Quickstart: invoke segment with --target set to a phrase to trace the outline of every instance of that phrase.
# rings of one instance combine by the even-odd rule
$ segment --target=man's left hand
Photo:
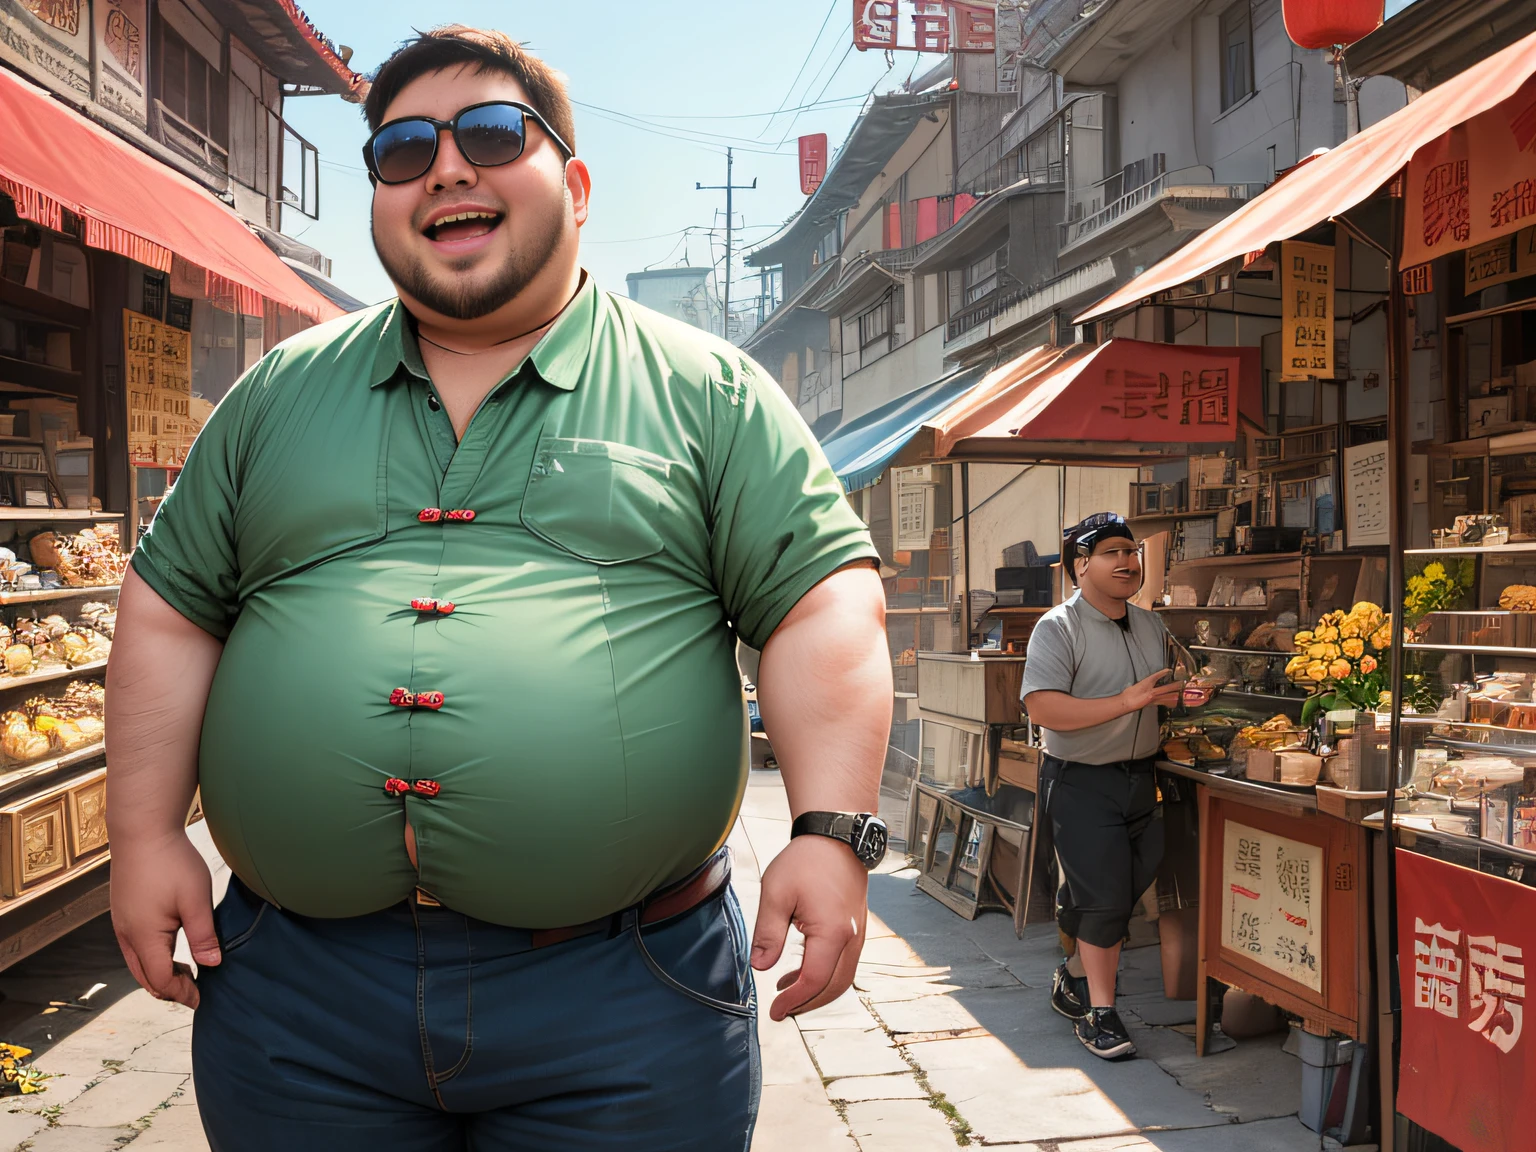
[[[851,986],[865,937],[867,909],[868,873],[847,844],[815,834],[796,837],[772,862],[762,876],[760,901],[751,954],[752,967],[762,972],[771,968],[780,959],[791,922],[806,937],[800,967],[782,977],[768,1015],[773,1021],[818,1008],[836,999]]]

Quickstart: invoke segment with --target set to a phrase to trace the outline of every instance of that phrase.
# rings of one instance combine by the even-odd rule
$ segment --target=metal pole
[[[970,649],[972,625],[972,610],[970,549],[971,523],[970,519],[971,509],[969,475],[969,463],[964,461],[961,465],[961,493],[964,530],[962,541],[962,572],[964,585],[962,618],[964,629],[962,641],[963,645],[962,652]]]

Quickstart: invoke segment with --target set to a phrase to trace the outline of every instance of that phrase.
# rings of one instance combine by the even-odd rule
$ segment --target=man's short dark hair
[[[432,29],[403,44],[375,72],[364,105],[364,114],[371,131],[382,123],[386,109],[407,85],[424,74],[467,65],[480,72],[499,72],[514,78],[527,93],[529,105],[539,112],[573,150],[576,146],[573,111],[564,80],[560,74],[503,32],[452,24]]]

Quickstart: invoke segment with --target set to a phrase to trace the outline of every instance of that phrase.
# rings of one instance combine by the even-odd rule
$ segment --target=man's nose
[[[433,163],[426,176],[427,189],[436,192],[452,186],[471,186],[477,182],[478,176],[475,166],[463,156],[451,131],[445,129],[440,131],[438,145]]]

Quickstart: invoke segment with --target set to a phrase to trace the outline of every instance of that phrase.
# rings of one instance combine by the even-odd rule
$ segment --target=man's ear
[[[584,226],[589,216],[592,181],[589,169],[582,160],[574,157],[566,161],[565,172],[565,181],[571,201],[574,220],[578,227]]]

